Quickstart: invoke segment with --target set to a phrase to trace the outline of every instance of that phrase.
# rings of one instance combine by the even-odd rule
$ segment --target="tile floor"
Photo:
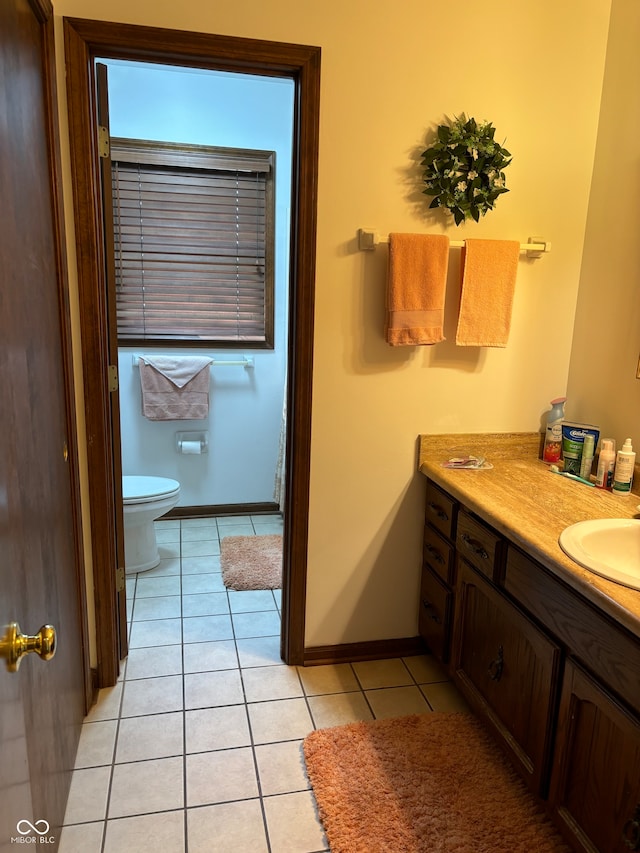
[[[240,516],[157,522],[161,566],[127,580],[130,652],[117,686],[103,690],[84,723],[61,840],[60,853],[135,853],[156,848],[166,853],[314,853],[329,850],[305,773],[301,748],[303,739],[312,729],[361,720],[466,707],[438,665],[428,656],[303,668],[285,666],[279,658],[280,591],[227,592],[220,575],[220,540],[223,536],[281,532],[279,516]]]

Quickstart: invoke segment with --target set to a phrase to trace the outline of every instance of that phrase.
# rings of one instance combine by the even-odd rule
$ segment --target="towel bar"
[[[212,359],[211,366],[242,366],[248,369],[254,368],[254,357],[245,356],[241,359],[233,360],[222,360]],[[139,359],[145,356],[141,353],[133,353],[132,358],[134,367],[139,367]]]
[[[551,243],[539,237],[529,237],[528,242],[520,245],[520,252],[525,254],[530,258],[537,258],[551,251]],[[361,251],[372,251],[380,243],[387,243],[388,239],[380,239],[379,235],[374,229],[360,228],[358,231],[358,249]],[[463,248],[465,244],[464,241],[450,240],[450,248]]]

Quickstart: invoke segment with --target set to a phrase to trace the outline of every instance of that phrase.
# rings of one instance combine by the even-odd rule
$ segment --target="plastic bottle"
[[[562,423],[564,419],[564,404],[567,398],[562,396],[551,401],[552,408],[548,415],[543,454],[543,461],[550,464],[559,462],[561,458],[562,440]]]
[[[584,438],[583,449],[580,468],[580,475],[583,479],[588,480],[590,479],[593,461],[595,445],[595,438],[593,434],[586,434]]]
[[[635,459],[636,455],[632,447],[631,439],[627,438],[624,443],[623,447],[617,452],[616,462],[613,480],[613,493],[626,494],[630,492],[633,479]]]
[[[612,488],[614,471],[616,461],[615,444],[614,439],[603,439],[599,456],[595,483],[598,488],[609,490]]]

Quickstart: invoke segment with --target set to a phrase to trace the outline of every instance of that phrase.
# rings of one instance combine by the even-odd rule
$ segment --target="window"
[[[274,279],[274,152],[218,148],[112,138],[111,146],[118,341],[121,346],[151,343],[214,347],[273,347]]]

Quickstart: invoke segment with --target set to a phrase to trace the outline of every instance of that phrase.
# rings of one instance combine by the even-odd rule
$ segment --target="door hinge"
[[[100,158],[109,158],[110,150],[110,141],[108,128],[104,126],[98,126],[98,151]]]
[[[113,392],[118,390],[119,385],[118,374],[118,369],[117,365],[108,365],[108,388],[109,392]]]
[[[122,592],[125,588],[125,568],[118,568],[116,571],[116,586],[117,592]]]

